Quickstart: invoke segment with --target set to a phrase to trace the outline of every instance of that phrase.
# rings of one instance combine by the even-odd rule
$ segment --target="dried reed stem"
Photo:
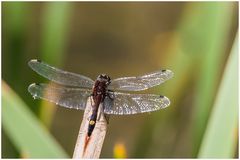
[[[82,122],[80,128],[79,132],[74,151],[73,158],[99,158],[103,144],[107,129],[107,122],[102,111],[103,109],[102,104],[100,104],[98,112],[98,118],[96,124],[96,125],[90,138],[87,143],[87,135],[89,120],[90,117],[92,112],[91,101],[91,99],[89,98],[87,103]]]

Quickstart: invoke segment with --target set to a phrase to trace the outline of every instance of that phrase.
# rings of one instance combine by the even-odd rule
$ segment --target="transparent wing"
[[[110,97],[106,96],[104,102],[104,113],[108,114],[121,115],[137,114],[138,113],[150,112],[165,108],[169,106],[170,102],[168,98],[164,96],[162,96],[151,94],[132,94],[116,92],[111,92],[110,91],[109,96]]]
[[[87,88],[92,88],[93,84],[94,86],[94,81],[89,78],[82,75],[77,74],[69,72],[64,71],[51,66],[41,61],[37,60],[32,60],[28,63],[31,68],[39,74],[44,77],[59,84],[70,86],[82,87]]]
[[[91,93],[91,90],[89,89],[71,88],[60,86],[55,86],[47,84],[34,84],[36,83],[32,84],[28,87],[28,90],[34,98],[38,98],[46,100],[52,102],[56,104],[67,108],[71,108],[84,110],[86,106],[87,100]]]
[[[160,84],[173,77],[173,72],[169,70],[160,70],[162,71],[158,71],[147,74],[142,76],[134,77],[126,77],[115,79],[112,81],[108,88],[112,90],[132,91],[138,91],[147,89]]]

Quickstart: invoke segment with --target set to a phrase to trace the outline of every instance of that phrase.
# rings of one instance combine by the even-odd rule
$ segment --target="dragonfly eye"
[[[107,77],[107,84],[110,84],[111,83],[111,79],[108,75]]]
[[[111,82],[111,80],[109,76],[105,74],[100,74],[102,75],[99,75],[97,79],[100,81],[104,81],[107,83],[105,84],[110,84]]]
[[[98,76],[97,79],[97,80],[101,81],[103,78],[102,74]]]
[[[106,83],[108,86],[111,82],[111,80],[109,76]]]
[[[106,79],[106,74],[103,74],[99,75],[99,79],[100,78]]]

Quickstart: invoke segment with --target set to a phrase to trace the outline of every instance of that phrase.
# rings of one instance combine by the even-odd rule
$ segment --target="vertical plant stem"
[[[224,54],[226,49],[226,45],[228,34],[229,34],[232,14],[232,7],[233,7],[231,3],[213,3],[209,5],[209,9],[215,11],[212,13],[215,17],[212,18],[212,22],[213,29],[208,37],[209,37],[209,43],[206,47],[209,49],[206,51],[205,58],[203,59],[200,72],[198,74],[198,83],[197,83],[194,108],[193,117],[193,143],[194,150],[193,153],[195,157],[198,152],[207,123],[209,116],[211,110],[213,105],[214,99],[216,93],[221,72],[221,64],[223,64]]]
[[[88,141],[87,140],[87,135],[89,120],[88,120],[91,116],[91,112],[92,108],[91,103],[90,97],[87,103],[82,122],[80,128],[79,132],[74,151],[73,158],[79,159],[80,158],[95,158],[95,159],[100,157],[100,155],[103,144],[107,129],[107,122],[103,113],[102,108],[102,104],[100,104],[98,112],[98,119],[96,123],[96,125],[91,136],[90,137]]]
[[[31,5],[27,3],[17,2],[6,2],[2,4],[2,10],[4,15],[2,20],[3,22],[3,30],[6,32],[3,32],[3,37],[4,41],[2,42],[4,55],[3,58],[2,64],[4,69],[3,76],[6,81],[19,93],[25,94],[23,93],[25,92],[21,90],[22,85],[18,85],[21,83],[21,84],[26,80],[22,74],[22,66],[26,64],[25,63],[24,58],[25,52],[24,48],[27,42],[27,29],[29,20],[31,17],[26,18],[31,12]]]
[[[43,24],[42,49],[40,57],[42,60],[46,61],[51,64],[59,67],[62,66],[64,58],[65,58],[65,51],[67,44],[67,33],[69,22],[71,5],[70,3],[56,2],[52,2],[44,4],[46,5],[43,17]],[[49,126],[51,123],[53,115],[55,112],[55,106],[52,104],[42,101],[40,112],[40,116],[41,120],[45,123],[46,126]]]
[[[204,135],[200,150],[198,157],[201,158],[233,158],[236,149],[237,143],[238,105],[238,46],[238,35],[237,33],[235,42],[228,60],[224,73],[214,105],[205,134]]]

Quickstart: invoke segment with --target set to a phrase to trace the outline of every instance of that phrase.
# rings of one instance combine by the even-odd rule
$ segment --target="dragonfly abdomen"
[[[106,76],[105,78],[103,75],[100,75],[98,79],[97,79],[93,88],[92,99],[93,97],[93,102],[94,104],[92,106],[92,114],[89,121],[88,130],[88,137],[90,137],[95,127],[98,111],[98,110],[100,103],[102,103],[105,97],[107,84],[109,79],[111,79]]]
[[[93,113],[91,116],[89,122],[88,131],[87,135],[88,133],[88,137],[90,137],[95,127],[97,117],[97,113]]]

